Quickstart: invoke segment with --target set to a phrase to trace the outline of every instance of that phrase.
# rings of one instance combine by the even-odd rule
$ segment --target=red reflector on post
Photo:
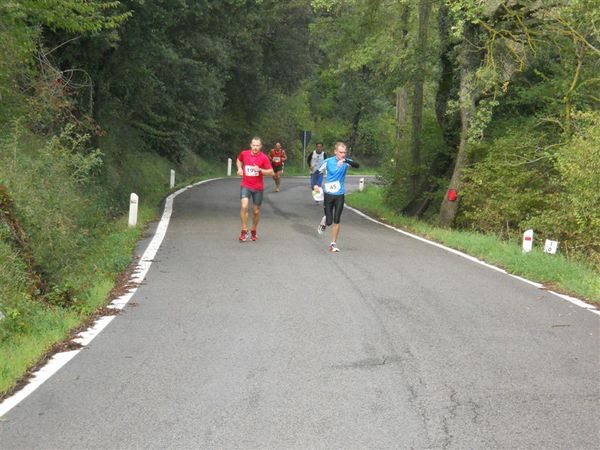
[[[451,202],[452,202],[456,201],[457,197],[456,189],[449,189],[447,195],[448,200]]]
[[[530,236],[525,236],[524,239],[526,241],[532,241],[532,237]]]

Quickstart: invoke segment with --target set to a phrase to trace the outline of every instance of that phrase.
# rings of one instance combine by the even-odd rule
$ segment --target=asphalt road
[[[527,284],[456,255],[405,236],[345,211],[339,240],[340,254],[326,252],[329,236],[315,233],[323,209],[313,204],[305,179],[284,178],[281,193],[274,193],[268,181],[258,242],[239,243],[239,179],[218,180],[193,188],[176,197],[169,230],[145,280],[123,312],[73,360],[0,420],[0,448],[423,448],[536,448],[595,449],[600,447],[600,317]]]

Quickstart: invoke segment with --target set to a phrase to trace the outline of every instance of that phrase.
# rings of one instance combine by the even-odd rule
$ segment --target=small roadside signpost
[[[303,130],[300,134],[300,139],[302,143],[303,147],[303,168],[305,171],[306,167],[306,150],[307,146],[310,141],[311,137],[311,131],[305,130]]]

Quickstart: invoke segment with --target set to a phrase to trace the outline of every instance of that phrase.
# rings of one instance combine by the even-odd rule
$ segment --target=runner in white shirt
[[[322,188],[323,173],[318,170],[322,163],[327,157],[327,154],[323,150],[323,143],[319,142],[315,144],[315,150],[308,155],[307,162],[310,172],[310,184],[312,190],[316,184]]]

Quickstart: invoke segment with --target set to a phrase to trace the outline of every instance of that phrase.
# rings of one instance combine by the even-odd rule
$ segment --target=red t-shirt
[[[285,152],[283,149],[279,150],[273,149],[271,149],[269,155],[272,161],[272,165],[277,167],[282,166],[284,162]]]
[[[271,169],[272,167],[268,158],[264,153],[259,151],[256,155],[253,155],[251,150],[244,150],[236,158],[242,162],[243,175],[241,185],[242,186],[252,190],[263,190],[264,186],[263,181],[263,176],[262,172],[254,170],[254,166],[264,169]]]

